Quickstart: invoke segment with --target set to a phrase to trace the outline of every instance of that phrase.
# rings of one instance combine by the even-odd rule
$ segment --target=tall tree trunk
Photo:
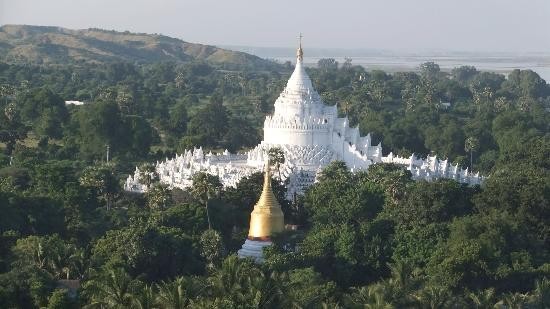
[[[205,203],[206,210],[207,214],[208,225],[208,229],[211,230],[211,223],[209,215],[208,204],[208,198]]]

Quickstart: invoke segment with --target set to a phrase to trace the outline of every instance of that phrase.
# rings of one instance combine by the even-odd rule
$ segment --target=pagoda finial
[[[264,169],[264,182],[263,191],[272,189],[271,188],[271,176],[270,163],[269,158],[267,158]]]
[[[303,59],[303,55],[302,44],[302,39],[303,37],[301,32],[299,35],[299,47],[297,51],[297,59],[300,63]]]

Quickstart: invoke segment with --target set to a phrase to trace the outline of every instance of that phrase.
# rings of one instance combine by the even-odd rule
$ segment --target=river
[[[312,66],[316,65],[318,60],[322,58],[334,58],[340,63],[344,62],[347,57],[352,59],[352,64],[364,66],[368,70],[378,69],[391,72],[417,71],[421,63],[432,61],[438,64],[443,71],[449,71],[453,68],[466,65],[475,67],[479,70],[506,74],[515,69],[529,69],[534,71],[550,83],[550,53],[520,53],[460,52],[407,52],[376,50],[358,50],[305,48],[304,64]],[[254,54],[262,58],[271,59],[281,62],[289,61],[295,62],[294,49],[286,48],[242,47],[228,46],[228,48]]]

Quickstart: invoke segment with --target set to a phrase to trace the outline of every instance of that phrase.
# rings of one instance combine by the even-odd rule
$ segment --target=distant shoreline
[[[348,57],[352,59],[352,64],[362,66],[369,70],[383,70],[392,73],[418,71],[421,63],[432,61],[439,65],[442,71],[449,72],[455,67],[466,66],[473,66],[480,71],[484,71],[498,73],[506,75],[515,69],[519,69],[523,70],[528,69],[535,71],[540,76],[548,82],[550,82],[550,58],[542,57],[537,61],[534,59],[525,59],[521,57],[511,58],[503,58],[495,57],[490,60],[486,58],[462,57],[428,57],[424,56],[412,57],[408,56],[404,57],[400,56],[366,56],[364,57]],[[345,57],[335,57],[328,56],[324,57],[311,57],[303,59],[307,66],[316,66],[319,59],[324,58],[333,58],[341,64],[345,62]],[[294,59],[289,57],[269,58],[282,63],[288,61],[294,62]]]
[[[458,66],[473,66],[480,71],[493,72],[503,74],[507,74],[515,69],[529,69],[534,71],[550,83],[550,53],[536,52],[527,53],[489,52],[415,51],[396,51],[369,49],[328,49],[312,48],[305,51],[304,63],[308,66],[315,66],[320,58],[333,58],[342,64],[346,58],[351,58],[354,65],[360,65],[369,70],[379,69],[392,73],[417,71],[421,63],[432,61],[438,64],[442,71],[448,72]],[[281,63],[288,61],[294,63],[294,50],[290,48],[275,48],[232,46],[224,46],[227,48],[253,54],[262,58],[274,60]]]

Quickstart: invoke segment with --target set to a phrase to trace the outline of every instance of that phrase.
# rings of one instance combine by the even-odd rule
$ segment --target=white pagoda
[[[413,154],[409,157],[400,157],[390,153],[383,157],[381,144],[371,145],[371,135],[361,136],[358,127],[350,128],[348,118],[338,118],[336,105],[325,105],[320,96],[315,90],[303,64],[303,51],[300,43],[297,53],[296,66],[286,86],[275,102],[275,109],[273,115],[267,116],[264,122],[264,140],[253,149],[243,154],[231,154],[227,151],[217,154],[205,154],[201,148],[190,150],[165,161],[156,163],[156,169],[161,183],[182,189],[192,185],[191,179],[194,173],[201,171],[219,176],[223,186],[236,186],[240,179],[255,172],[261,172],[266,163],[268,150],[277,146],[284,151],[285,162],[280,168],[282,181],[288,180],[287,198],[291,199],[297,194],[302,194],[306,188],[313,184],[319,171],[330,162],[337,160],[344,161],[352,171],[365,170],[372,164],[391,163],[402,165],[412,173],[413,179],[435,180],[441,178],[447,178],[472,185],[480,184],[483,179],[478,173],[474,174],[455,165],[451,165],[447,160],[440,160],[429,155],[426,159],[418,158]],[[134,175],[130,175],[125,184],[125,191],[146,192],[148,187],[140,183],[141,172],[136,168]]]

